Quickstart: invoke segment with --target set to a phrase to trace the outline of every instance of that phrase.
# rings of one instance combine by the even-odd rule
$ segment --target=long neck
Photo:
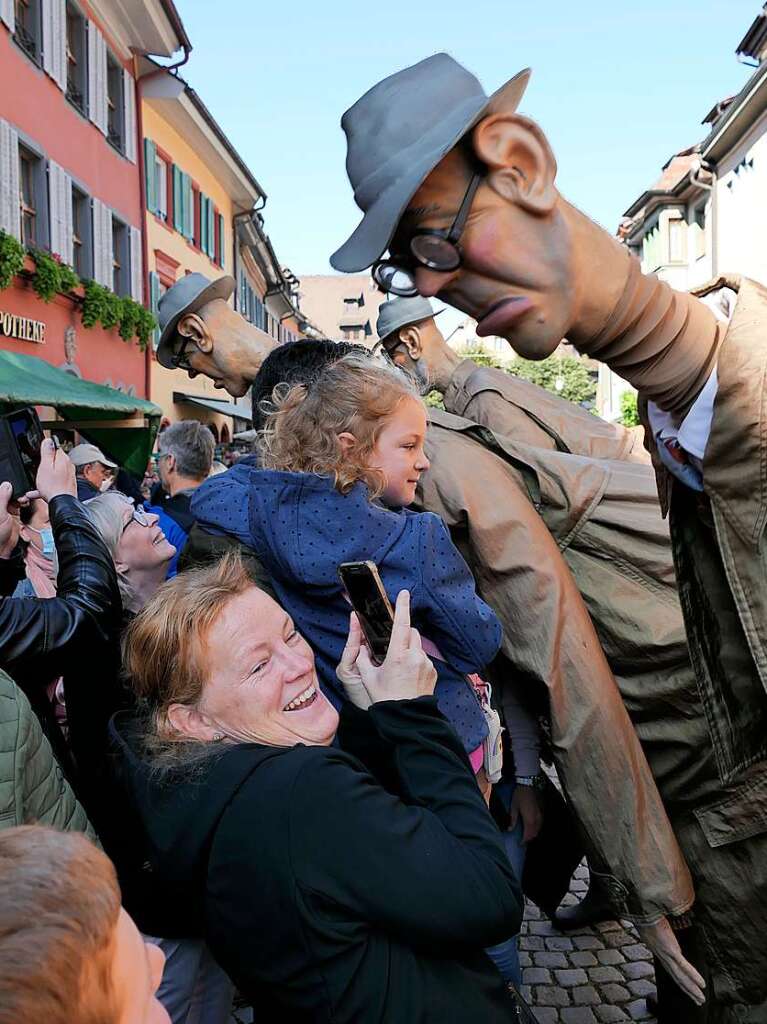
[[[447,390],[451,379],[457,368],[466,357],[458,354],[446,344],[439,349],[438,358],[434,361],[434,365],[429,367],[429,380],[435,389],[443,393]]]
[[[712,312],[696,298],[686,293],[676,291],[653,275],[644,275],[635,259],[601,228],[574,210],[577,217],[573,233],[583,272],[577,287],[579,313],[567,337],[580,352],[604,363],[629,382],[645,397],[672,414],[683,416],[697,397],[715,365],[723,333]]]

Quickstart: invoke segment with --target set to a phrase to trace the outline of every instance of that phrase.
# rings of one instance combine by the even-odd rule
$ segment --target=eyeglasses
[[[191,339],[188,337],[184,337],[182,343],[177,352],[170,357],[173,368],[189,371],[194,369],[186,357],[186,350]]]
[[[452,226],[448,230],[423,228],[414,232],[408,241],[409,253],[377,261],[372,268],[372,276],[379,288],[385,292],[404,297],[411,297],[419,294],[415,279],[416,267],[424,267],[430,270],[447,273],[455,270],[462,265],[463,257],[459,241],[464,229],[474,197],[483,177],[476,172],[471,179]]]
[[[126,521],[123,527],[124,531],[131,522],[135,522],[144,527],[148,527],[152,525],[152,521],[150,518],[150,514],[145,510],[143,506],[132,506],[132,517]]]

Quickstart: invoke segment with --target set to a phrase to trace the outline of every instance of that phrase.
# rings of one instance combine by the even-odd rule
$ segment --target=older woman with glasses
[[[140,506],[135,506],[130,498],[118,492],[109,491],[86,502],[86,510],[112,555],[117,573],[124,611],[130,615],[138,613],[164,580],[168,565],[175,554],[175,548],[168,541],[158,524],[159,518],[156,514],[148,513]]]
[[[257,1020],[346,1024],[460,1024],[510,1024],[518,1019],[509,994],[483,949],[519,930],[521,893],[458,737],[439,712],[433,693],[436,674],[409,619],[409,596],[399,594],[387,657],[381,666],[372,665],[354,615],[338,673],[350,698],[340,717],[319,688],[313,653],[285,611],[253,583],[236,555],[212,567],[190,570],[165,583],[132,623],[125,642],[125,666],[144,713],[117,715],[111,730],[126,793],[141,819],[152,869],[181,922],[205,935],[218,961],[253,1004]]]

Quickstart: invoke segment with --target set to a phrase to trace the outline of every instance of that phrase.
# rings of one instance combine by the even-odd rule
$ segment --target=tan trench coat
[[[745,279],[722,278],[699,290],[700,295],[726,285],[738,291],[737,305],[717,352],[718,387],[710,436],[703,460],[704,494],[696,494],[675,481],[655,457],[659,492],[670,513],[672,543],[687,634],[706,720],[700,741],[710,756],[690,784],[695,805],[689,814],[676,817],[675,826],[691,868],[698,897],[694,919],[710,955],[710,992],[720,1005],[711,1021],[762,1024],[767,1020],[767,674],[767,551],[764,544],[767,504],[767,288]],[[684,368],[690,378],[709,356],[709,345],[701,344],[699,355],[690,345]],[[648,376],[648,387],[664,387],[662,373]],[[681,401],[688,406],[695,395],[681,394]]]
[[[606,421],[536,385],[496,368],[479,365],[467,358],[454,371],[444,397],[446,411],[483,425],[508,438],[535,447],[603,459],[627,460],[649,465],[650,459],[644,447],[644,432],[642,428],[628,428]]]
[[[690,877],[641,746],[600,643],[609,649],[631,692],[642,689],[643,680],[656,680],[659,690],[671,674],[684,672],[686,650],[668,550],[668,534],[661,520],[649,467],[607,462],[527,447],[455,416],[433,410],[427,450],[433,465],[420,484],[418,503],[443,517],[476,576],[479,592],[493,606],[504,626],[503,652],[519,680],[547,687],[551,712],[552,743],[559,776],[587,837],[591,865],[604,875],[622,913],[642,923],[685,912],[694,900]],[[617,552],[623,547],[621,567],[613,570],[603,554],[608,547]],[[616,523],[629,516],[635,548],[631,553],[628,531],[616,532]],[[581,584],[591,606],[588,610],[579,590]],[[572,559],[573,576],[562,558]],[[598,636],[588,612],[601,627]]]

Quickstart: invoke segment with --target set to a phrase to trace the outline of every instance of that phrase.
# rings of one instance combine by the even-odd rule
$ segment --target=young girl
[[[337,573],[340,562],[373,560],[392,600],[401,589],[410,590],[413,625],[439,649],[443,662],[435,661],[439,677],[436,692],[439,705],[462,739],[476,771],[482,766],[482,744],[488,733],[486,719],[465,674],[477,672],[493,658],[500,645],[501,627],[492,610],[477,596],[471,574],[437,515],[409,512],[419,478],[429,468],[424,449],[427,420],[424,405],[403,375],[359,357],[347,357],[327,367],[310,386],[299,386],[278,397],[263,436],[263,469],[239,465],[196,491],[192,513],[203,528],[233,533],[256,553],[270,574],[277,596],[315,652],[323,690],[337,706],[345,699],[335,671],[347,637],[350,608]]]

